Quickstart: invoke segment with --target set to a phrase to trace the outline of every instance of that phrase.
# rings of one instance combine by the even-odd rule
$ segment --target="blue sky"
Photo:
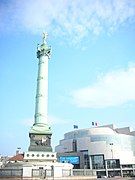
[[[73,130],[74,123],[81,128],[87,128],[91,127],[91,122],[94,121],[101,125],[113,123],[118,127],[130,126],[134,128],[135,124],[135,29],[135,1],[123,0],[82,0],[74,1],[68,0],[62,1],[50,0],[24,0],[20,1],[14,0],[0,1],[0,81],[1,85],[0,92],[1,99],[0,108],[1,119],[0,134],[0,154],[9,155],[14,154],[17,147],[21,147],[22,151],[27,151],[29,144],[29,139],[28,135],[30,128],[34,122],[35,97],[36,89],[37,68],[38,62],[36,58],[36,50],[37,44],[41,42],[42,31],[48,31],[48,42],[52,47],[52,56],[49,65],[49,100],[48,104],[49,108],[48,113],[53,132],[52,139],[52,144],[54,148],[66,132]]]

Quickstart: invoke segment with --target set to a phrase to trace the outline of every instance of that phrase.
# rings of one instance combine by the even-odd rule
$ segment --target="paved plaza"
[[[124,177],[126,178],[119,177],[115,177],[113,178],[97,178],[97,180],[107,180],[105,179],[112,180],[135,180],[135,177]],[[94,179],[85,177],[81,178],[83,177],[76,177],[72,178],[74,177],[69,178],[68,176],[68,180],[84,180],[82,179],[89,180],[96,180]],[[26,180],[26,178],[0,178],[2,180]],[[59,179],[57,178],[46,178],[46,180],[57,180]],[[41,178],[36,179],[38,178],[32,178],[28,180],[41,180]],[[65,178],[61,178],[59,180],[67,180]]]

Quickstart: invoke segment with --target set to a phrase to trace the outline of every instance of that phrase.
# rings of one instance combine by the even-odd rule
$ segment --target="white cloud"
[[[135,15],[135,1],[131,0],[132,1],[126,0],[107,0],[109,1],[103,0],[79,0],[75,1],[71,0],[58,0],[60,1],[52,0],[28,0],[30,1],[25,0],[19,1],[15,0],[11,0],[9,4],[3,5],[0,8],[0,21],[1,23],[5,22],[6,26],[11,28],[13,24],[15,28],[22,27],[27,30],[31,32],[37,33],[46,30],[57,37],[64,36],[67,40],[75,43],[79,41],[88,36],[89,32],[91,32],[96,35],[98,35],[103,31],[107,30],[107,32],[113,32],[118,27],[128,21],[134,21]]]
[[[90,86],[86,87],[76,90],[75,89],[72,93],[73,102],[79,107],[96,108],[102,108],[114,106],[119,106],[132,101],[135,101],[135,66],[131,66],[126,69],[119,70],[108,73],[104,75],[99,78],[97,78],[97,82],[94,84]]]

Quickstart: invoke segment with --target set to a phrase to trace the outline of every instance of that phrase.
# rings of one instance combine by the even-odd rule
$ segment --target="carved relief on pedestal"
[[[30,137],[34,144],[38,146],[50,146],[50,145],[51,141],[50,143],[51,139],[51,136],[49,135],[37,135],[31,134]]]

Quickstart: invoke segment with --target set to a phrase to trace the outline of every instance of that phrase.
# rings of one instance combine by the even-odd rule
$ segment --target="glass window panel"
[[[93,169],[100,169],[104,168],[104,155],[92,155],[91,157],[92,161],[92,165]]]

